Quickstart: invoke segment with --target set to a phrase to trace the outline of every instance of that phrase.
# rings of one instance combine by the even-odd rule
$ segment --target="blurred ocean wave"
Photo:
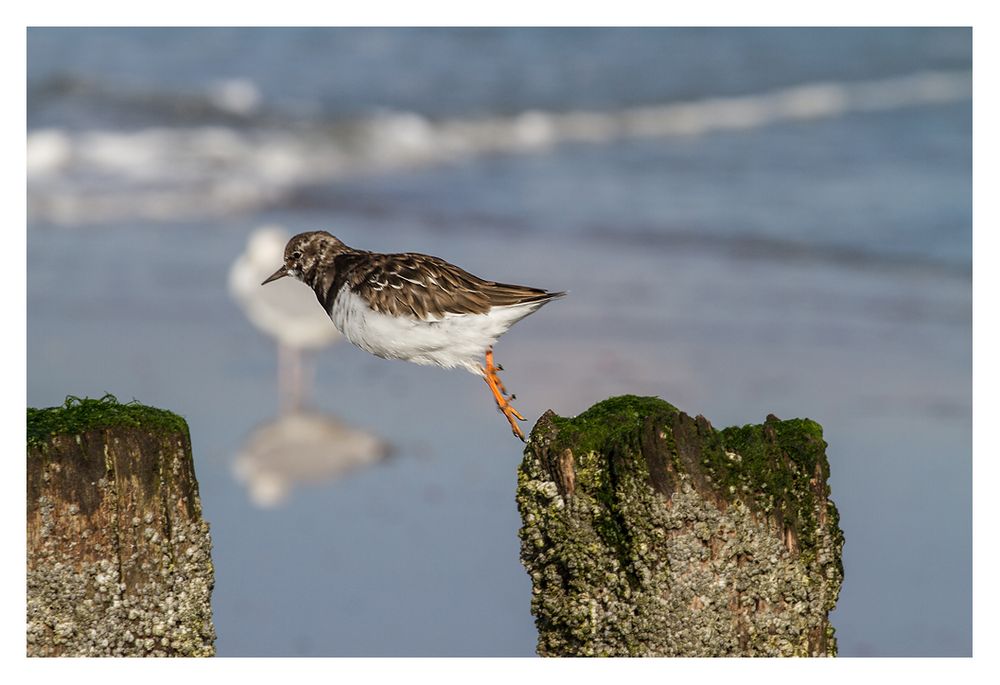
[[[99,112],[102,118],[127,127],[130,121],[168,125],[192,124],[236,126],[263,120],[262,94],[258,86],[249,78],[218,79],[197,90],[171,91],[131,87],[91,76],[73,73],[59,73],[28,85],[28,106],[29,120],[35,115],[61,109]],[[76,118],[69,117],[76,127],[81,126],[79,113]]]
[[[248,79],[224,81],[194,103],[166,94],[139,98],[144,105],[160,105],[185,112],[185,120],[198,110],[211,122],[223,115],[240,118],[241,126],[202,125],[149,127],[136,130],[44,128],[29,131],[27,141],[28,205],[30,219],[63,224],[81,224],[139,218],[167,220],[258,211],[288,203],[301,188],[323,182],[465,161],[483,156],[540,153],[562,144],[603,144],[630,139],[692,137],[728,131],[752,130],[781,124],[966,101],[972,98],[970,71],[923,71],[891,78],[857,82],[813,83],[748,95],[709,98],[605,111],[528,111],[506,116],[432,119],[414,112],[383,111],[358,119],[277,126],[272,112],[255,119],[261,107],[259,89]],[[65,87],[67,96],[108,96],[100,87]]]

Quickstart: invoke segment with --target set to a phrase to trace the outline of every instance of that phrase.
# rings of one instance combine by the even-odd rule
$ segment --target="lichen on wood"
[[[214,580],[208,524],[203,519],[187,423],[176,414],[135,403],[119,404],[112,396],[98,400],[69,398],[61,408],[28,409],[27,488],[27,654],[33,656],[213,656],[215,635],[210,600]]]
[[[764,423],[716,431],[704,417],[693,418],[658,398],[627,396],[608,399],[571,420],[547,411],[532,431],[519,472],[517,499],[522,519],[520,555],[533,583],[532,609],[539,633],[539,655],[672,656],[778,656],[835,655],[836,645],[828,615],[835,605],[843,576],[841,561],[843,538],[827,483],[829,472],[821,426],[807,419],[783,421],[769,415]]]

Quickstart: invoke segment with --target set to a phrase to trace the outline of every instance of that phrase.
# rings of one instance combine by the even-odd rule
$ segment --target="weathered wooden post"
[[[829,472],[821,426],[807,419],[781,421],[770,415],[763,424],[715,430],[703,416],[693,418],[658,398],[627,396],[608,399],[571,420],[547,411],[533,429],[519,472],[517,500],[523,523],[521,558],[533,582],[532,608],[539,634],[537,650],[540,655],[677,656],[835,656],[836,642],[827,615],[834,608],[843,578],[841,555],[844,540],[827,483]]]
[[[215,636],[209,603],[214,580],[208,524],[203,520],[186,421],[175,414],[135,403],[119,404],[111,395],[99,400],[68,398],[63,408],[27,409],[27,650],[28,656],[212,656]]]

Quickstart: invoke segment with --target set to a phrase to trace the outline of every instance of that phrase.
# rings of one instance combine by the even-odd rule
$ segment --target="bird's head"
[[[285,247],[283,264],[271,275],[261,283],[261,286],[286,276],[290,276],[305,282],[316,274],[322,265],[330,266],[334,257],[338,254],[350,250],[341,241],[326,231],[315,231],[298,234],[292,237]]]

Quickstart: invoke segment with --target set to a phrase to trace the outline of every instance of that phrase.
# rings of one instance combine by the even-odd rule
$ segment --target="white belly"
[[[365,302],[345,285],[336,296],[330,315],[335,325],[349,341],[358,347],[382,358],[404,360],[426,365],[437,365],[447,368],[462,367],[480,376],[485,353],[511,325],[539,307],[538,303],[493,308],[488,313],[462,315],[448,314],[439,319],[422,320],[411,317],[395,317],[373,311]]]

